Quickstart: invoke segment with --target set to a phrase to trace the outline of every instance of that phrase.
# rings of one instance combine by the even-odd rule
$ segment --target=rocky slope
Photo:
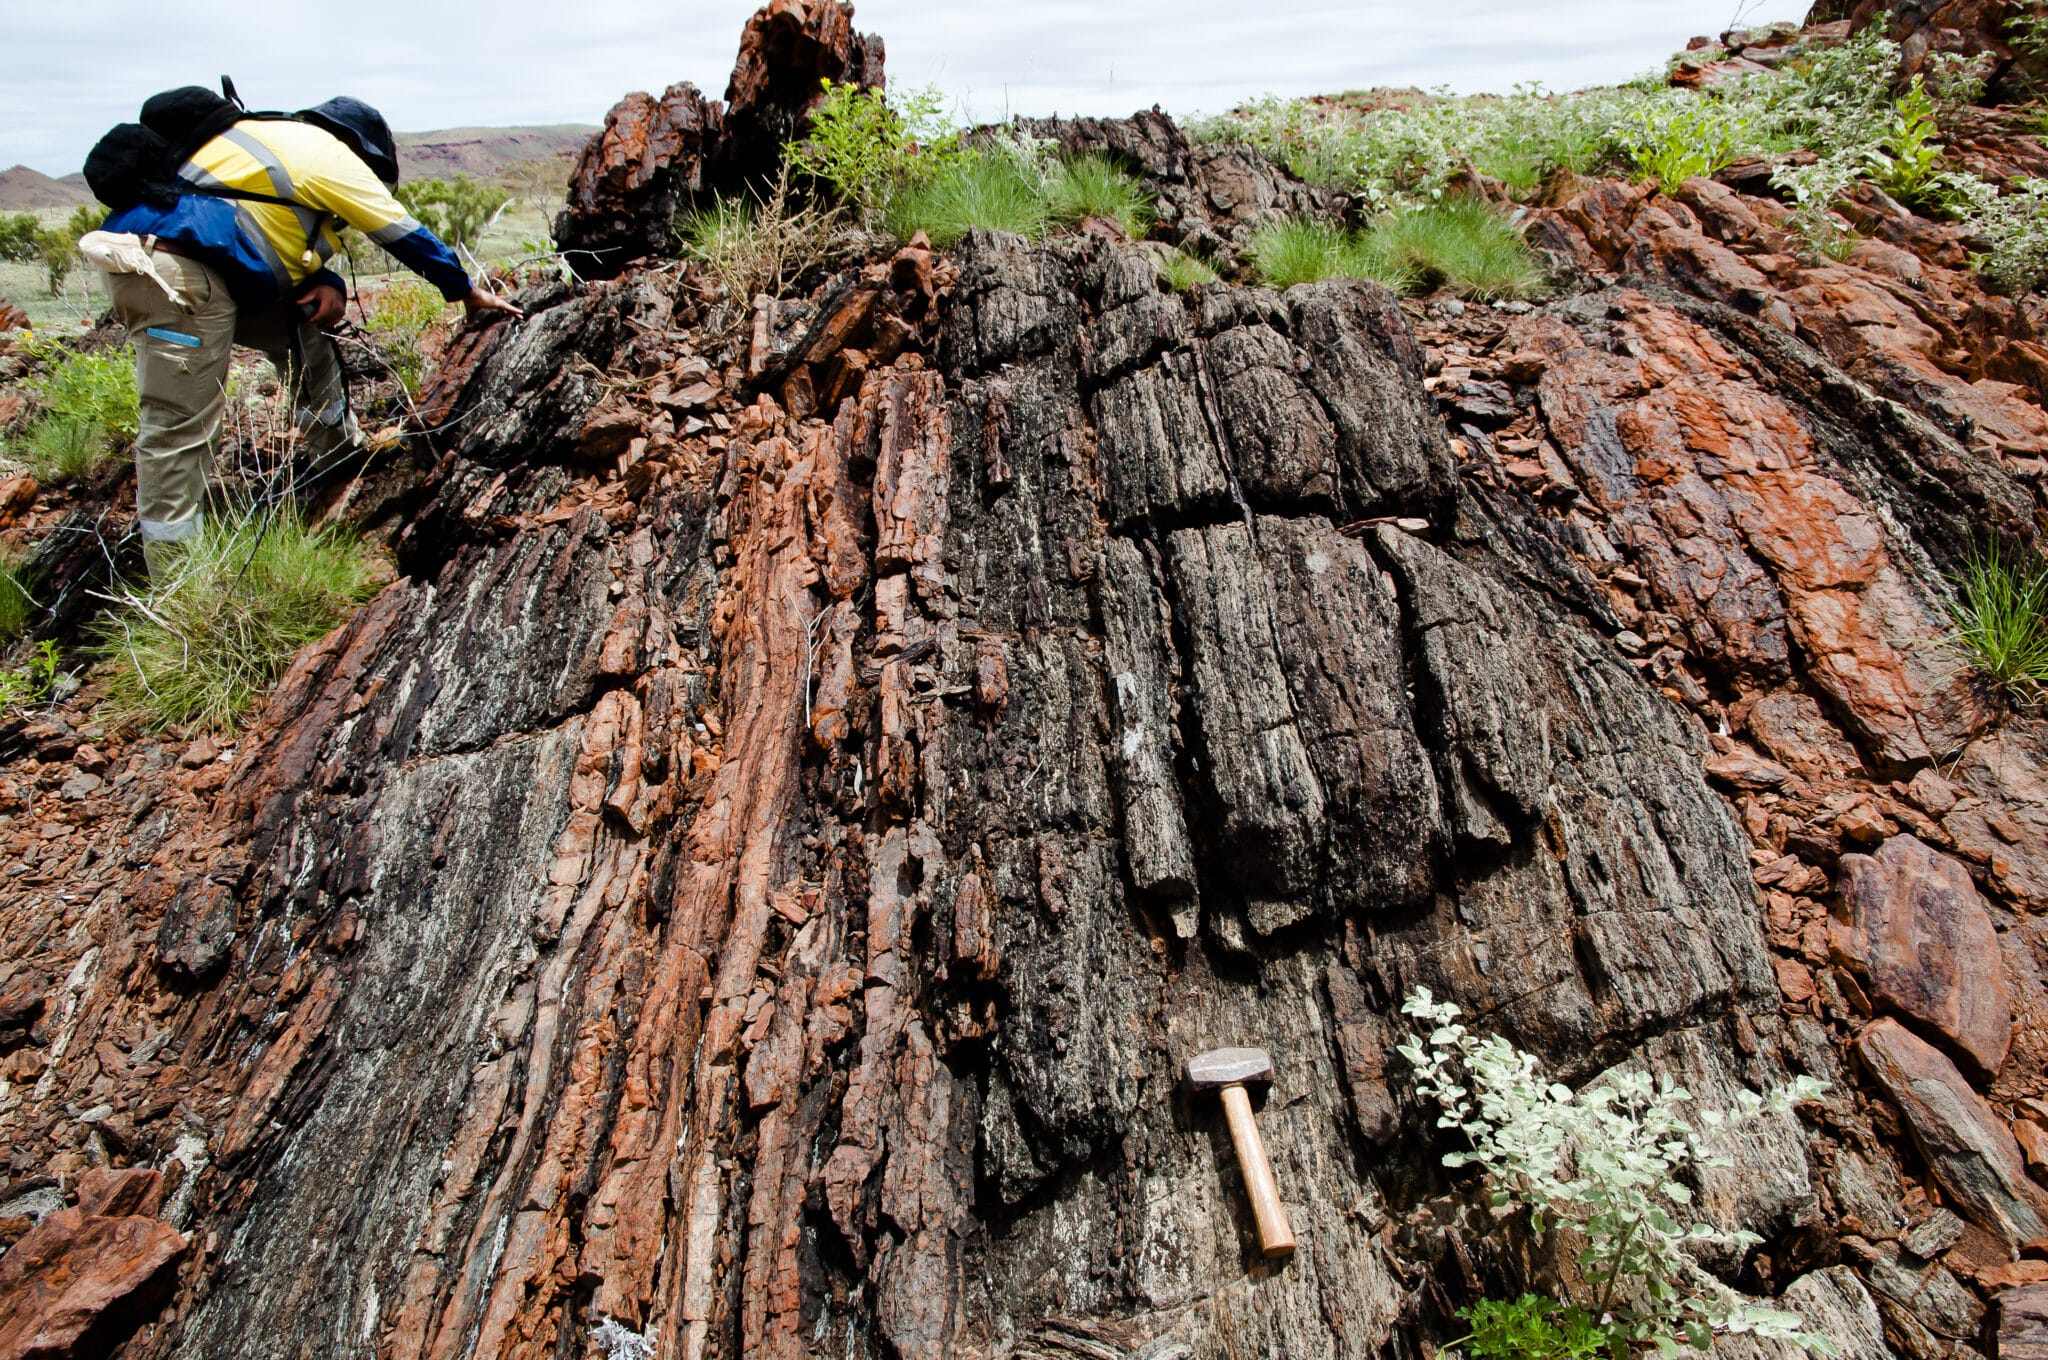
[[[1038,243],[977,233],[952,256],[886,250],[735,321],[648,251],[692,194],[752,176],[821,73],[876,81],[883,54],[839,5],[777,2],[754,19],[723,105],[685,87],[625,100],[584,154],[561,232],[606,278],[530,291],[527,322],[461,334],[429,399],[432,453],[364,495],[391,528],[403,577],[301,661],[231,750],[93,729],[81,704],[9,726],[0,794],[0,1142],[0,1355],[505,1357],[657,1356],[1426,1356],[1474,1297],[1570,1280],[1572,1266],[1502,1227],[1456,1173],[1392,1051],[1399,998],[1426,984],[1580,1081],[1621,1063],[1675,1075],[1708,1107],[1803,1072],[1834,1083],[1825,1100],[1756,1128],[1698,1188],[1705,1212],[1767,1238],[1728,1278],[1794,1306],[1853,1357],[2034,1356],[2048,1343],[2048,1081],[2048,730],[1975,687],[1944,640],[1945,578],[1988,533],[2031,544],[2044,504],[2048,371],[2037,302],[1984,295],[1950,231],[1873,200],[1859,254],[1841,266],[1799,260],[1775,203],[1705,180],[1674,196],[1594,181],[1531,223],[1565,285],[1542,307],[1400,303],[1370,283],[1163,292],[1148,252],[1101,231]],[[1160,114],[1039,126],[1145,173],[1167,235],[1224,256],[1267,214],[1335,206],[1245,149],[1192,146]],[[1259,1115],[1302,1248],[1284,1264],[1260,1260],[1220,1114],[1177,1085],[1187,1056],[1223,1044],[1267,1046],[1279,1069]],[[2032,164],[2043,152],[1986,113],[1985,143]]]

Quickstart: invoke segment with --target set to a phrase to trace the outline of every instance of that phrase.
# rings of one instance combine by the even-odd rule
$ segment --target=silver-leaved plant
[[[1761,1241],[1754,1233],[1685,1220],[1694,1195],[1678,1177],[1688,1167],[1726,1167],[1733,1164],[1708,1144],[1737,1126],[1819,1096],[1826,1083],[1800,1076],[1766,1097],[1742,1090],[1733,1115],[1701,1111],[1702,1135],[1681,1112],[1691,1095],[1669,1079],[1633,1070],[1612,1073],[1578,1091],[1543,1079],[1536,1058],[1497,1036],[1480,1036],[1456,1021],[1460,1010],[1419,987],[1401,1009],[1431,1027],[1426,1034],[1409,1036],[1397,1050],[1414,1066],[1418,1092],[1442,1107],[1438,1127],[1460,1129],[1472,1147],[1444,1155],[1445,1166],[1479,1165],[1486,1173],[1495,1206],[1525,1205],[1537,1232],[1568,1226],[1585,1239],[1579,1258],[1586,1280],[1599,1292],[1593,1309],[1612,1337],[1676,1354],[1682,1342],[1707,1351],[1716,1335],[1745,1333],[1791,1343],[1819,1355],[1836,1355],[1834,1343],[1805,1331],[1800,1315],[1741,1296],[1699,1266],[1691,1251],[1707,1245],[1742,1250]]]

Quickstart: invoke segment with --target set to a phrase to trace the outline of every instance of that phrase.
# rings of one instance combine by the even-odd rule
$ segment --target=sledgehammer
[[[1296,1242],[1284,1210],[1272,1170],[1255,1122],[1246,1083],[1270,1083],[1273,1067],[1269,1052],[1255,1048],[1223,1048],[1205,1052],[1187,1061],[1186,1083],[1193,1092],[1219,1091],[1254,1214],[1263,1255],[1271,1259],[1293,1254]]]

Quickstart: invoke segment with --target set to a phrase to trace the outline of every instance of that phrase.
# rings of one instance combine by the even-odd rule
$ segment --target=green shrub
[[[1116,222],[1128,240],[1142,240],[1151,223],[1152,199],[1140,180],[1105,156],[1093,154],[1060,161],[1049,177],[1045,190],[1051,221],[1072,226],[1092,217]]]
[[[1942,153],[1935,116],[1935,100],[1917,75],[1906,93],[1894,103],[1894,113],[1877,144],[1864,154],[1874,182],[1886,191],[1909,202],[1918,202],[1929,187]]]
[[[1204,259],[1176,248],[1156,259],[1161,279],[1174,291],[1182,291],[1218,281],[1219,276],[1214,268]]]
[[[139,407],[132,360],[125,350],[75,354],[55,344],[33,342],[28,351],[48,365],[42,374],[23,385],[37,401],[38,415],[26,432],[10,442],[5,452],[27,464],[38,480],[49,482],[90,478],[111,460],[117,447],[131,443],[138,431]]]
[[[1481,199],[1454,196],[1437,203],[1393,210],[1371,223],[1361,243],[1368,255],[1382,264],[1375,277],[1407,281],[1409,288],[1447,283],[1471,297],[1487,301],[1533,297],[1542,291],[1544,278],[1520,232],[1503,215]]]
[[[2027,178],[2016,181],[2011,192],[2001,195],[1994,185],[1960,177],[1944,181],[1954,189],[1959,214],[1969,235],[1986,248],[1971,256],[1972,267],[2004,292],[2016,295],[2033,291],[2048,283],[2048,180]]]
[[[942,115],[942,96],[932,87],[902,93],[871,90],[826,79],[824,100],[812,111],[810,130],[805,140],[790,147],[787,160],[792,170],[823,180],[866,217],[880,214],[899,191],[933,178],[959,159],[959,134]]]
[[[109,695],[116,708],[160,728],[174,724],[227,729],[250,711],[284,673],[299,650],[329,632],[375,589],[374,563],[362,543],[333,531],[308,528],[294,513],[269,511],[208,520],[199,533],[181,543],[169,568],[140,595],[122,602],[101,625],[95,652],[107,662]]]
[[[55,642],[45,641],[36,645],[23,665],[10,670],[0,670],[0,713],[19,707],[32,707],[47,700],[55,690],[57,678],[60,673],[58,652]]]
[[[1609,1339],[1596,1320],[1582,1308],[1566,1307],[1534,1295],[1524,1295],[1513,1302],[1487,1299],[1458,1313],[1471,1329],[1464,1339],[1445,1348],[1459,1347],[1474,1360],[1593,1360],[1608,1349]]]
[[[887,231],[902,240],[922,230],[937,249],[949,249],[973,229],[999,230],[1034,238],[1043,235],[1048,225],[1048,208],[1036,176],[1013,156],[981,151],[956,158],[937,173],[900,187],[889,200],[883,215]]]
[[[1812,254],[1839,262],[1848,259],[1858,240],[1853,230],[1834,211],[1834,206],[1846,196],[1856,179],[1855,168],[1843,157],[1822,158],[1807,166],[1782,166],[1773,173],[1772,184],[1791,193],[1794,205],[1788,224]]]
[[[1633,120],[1627,144],[1630,156],[1639,171],[1666,193],[1674,193],[1687,179],[1710,176],[1740,157],[1750,126],[1744,112],[1710,99],[1697,99],[1682,103],[1668,103],[1640,109]]]
[[[2021,54],[2039,60],[2048,58],[2048,6],[2034,3],[2014,6],[2017,11],[2007,21],[2011,46]]]
[[[65,281],[73,267],[80,261],[76,243],[83,235],[98,228],[108,216],[108,209],[95,204],[76,206],[62,226],[49,228],[35,227],[28,240],[30,260],[41,263],[45,270],[49,295],[60,296]],[[30,222],[34,222],[33,215],[23,214]]]
[[[1445,1167],[1481,1167],[1494,1207],[1525,1209],[1536,1232],[1565,1226],[1584,1242],[1577,1258],[1587,1284],[1599,1291],[1594,1307],[1616,1357],[1645,1342],[1673,1352],[1681,1341],[1705,1352],[1720,1334],[1748,1334],[1833,1354],[1833,1343],[1805,1332],[1800,1316],[1745,1299],[1699,1266],[1691,1252],[1706,1245],[1741,1251],[1762,1241],[1756,1235],[1699,1222],[1685,1226],[1694,1192],[1678,1177],[1690,1167],[1734,1165],[1712,1147],[1719,1134],[1769,1112],[1783,1112],[1824,1092],[1825,1084],[1802,1076],[1767,1097],[1739,1090],[1733,1114],[1703,1113],[1704,1137],[1681,1112],[1693,1098],[1673,1082],[1638,1071],[1613,1071],[1577,1091],[1543,1079],[1536,1058],[1497,1036],[1480,1037],[1458,1021],[1459,1010],[1418,987],[1401,1008],[1426,1026],[1397,1047],[1415,1071],[1417,1093],[1441,1108],[1438,1128],[1456,1130],[1469,1146],[1442,1156]]]
[[[1504,181],[1516,196],[1531,196],[1559,171],[1582,174],[1631,165],[1671,189],[1693,174],[1708,174],[1739,155],[1782,154],[1804,146],[1822,156],[1847,155],[1860,166],[1864,150],[1878,146],[1892,116],[1899,48],[1874,25],[1839,46],[1806,51],[1777,74],[1759,75],[1713,92],[1671,89],[1661,71],[1648,81],[1557,96],[1529,86],[1504,97],[1417,96],[1368,108],[1348,100],[1286,101],[1270,98],[1189,125],[1189,134],[1201,141],[1249,141],[1305,180],[1353,193],[1373,209],[1442,199],[1468,169]],[[1970,94],[1971,73],[1945,63],[1929,72],[1926,85],[1940,107]]]
[[[426,342],[446,316],[446,305],[438,290],[418,279],[408,277],[392,280],[362,304],[364,332],[375,355],[381,360],[408,395],[417,395],[428,365]]]
[[[0,215],[0,261],[16,263],[35,263],[41,258],[40,238],[41,226],[35,214],[27,212]]]
[[[43,373],[26,384],[43,413],[66,417],[101,429],[108,437],[123,443],[132,442],[139,428],[139,405],[133,357],[126,349],[109,349],[86,353],[70,353],[53,344],[37,352],[52,361]]]
[[[1995,541],[1980,553],[1974,553],[1962,573],[1954,579],[1960,598],[1949,609],[1958,644],[1971,662],[2016,701],[2027,704],[2038,698],[2048,679],[2048,564],[2038,560],[2016,562],[2001,553]]]
[[[391,190],[412,216],[446,243],[473,249],[501,208],[510,200],[511,194],[499,186],[477,182],[464,174],[450,179],[434,178],[405,182]]]

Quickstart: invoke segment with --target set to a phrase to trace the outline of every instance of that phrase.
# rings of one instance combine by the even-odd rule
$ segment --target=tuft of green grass
[[[1152,200],[1140,180],[1104,155],[1091,154],[1061,161],[1044,186],[1050,217],[1056,223],[1076,225],[1092,217],[1116,222],[1128,241],[1142,240],[1152,221]]]
[[[975,228],[997,230],[1035,238],[1044,234],[1048,225],[1048,209],[1039,184],[1013,157],[997,154],[971,154],[954,161],[929,178],[906,185],[891,197],[884,212],[886,230],[901,241],[922,230],[937,249],[949,249]]]
[[[1374,221],[1363,236],[1362,249],[1383,264],[1377,277],[1413,279],[1412,287],[1450,286],[1475,299],[1489,301],[1529,298],[1541,293],[1545,279],[1520,232],[1501,213],[1481,199],[1454,196],[1432,204],[1392,211]]]
[[[36,608],[36,602],[20,577],[21,555],[16,554],[0,560],[0,645],[10,642],[24,631]]]
[[[25,463],[39,482],[52,483],[90,479],[114,458],[111,444],[103,427],[66,415],[50,413],[37,420],[9,452]]]
[[[123,601],[100,626],[95,652],[108,664],[108,692],[115,708],[161,729],[174,724],[228,730],[256,706],[287,669],[299,650],[327,634],[376,589],[375,563],[361,542],[335,531],[310,528],[292,512],[270,510],[208,520],[199,533],[181,543],[169,568],[142,592]]]
[[[1411,292],[1418,282],[1413,272],[1372,248],[1364,236],[1333,225],[1309,220],[1296,219],[1270,223],[1258,229],[1247,243],[1246,254],[1258,278],[1268,286],[1283,289],[1299,284],[1338,278],[1357,278],[1377,281],[1397,292]]]
[[[1177,248],[1157,258],[1159,275],[1169,288],[1177,292],[1216,282],[1220,279],[1217,272],[1206,260]]]
[[[2041,561],[2017,562],[2002,556],[1995,541],[1980,553],[1973,553],[1963,572],[1953,579],[1961,598],[1949,608],[1958,644],[1974,665],[2018,703],[2032,703],[2048,683],[2048,564]]]

